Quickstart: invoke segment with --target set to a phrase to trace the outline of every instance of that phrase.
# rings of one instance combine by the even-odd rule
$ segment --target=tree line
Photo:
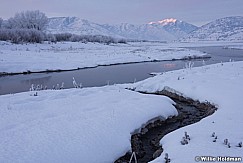
[[[9,18],[8,20],[4,20],[0,17],[0,40],[3,41],[9,41],[13,43],[40,43],[44,41],[55,42],[65,41],[78,42],[96,42],[109,44],[112,43],[125,43],[127,42],[123,39],[116,39],[109,36],[95,35],[77,35],[69,33],[53,34],[49,33],[45,33],[45,30],[48,24],[49,20],[46,15],[38,10],[34,11],[25,11],[18,13],[16,13],[14,17]]]

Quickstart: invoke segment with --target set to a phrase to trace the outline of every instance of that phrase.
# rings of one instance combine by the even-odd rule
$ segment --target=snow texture
[[[173,105],[175,103],[167,97],[150,95],[146,95],[131,91],[115,86],[105,86],[107,87],[63,90],[53,90],[39,91],[35,97],[35,92],[27,92],[18,94],[6,95],[0,96],[0,115],[0,139],[0,162],[9,163],[17,162],[20,163],[27,163],[40,162],[51,163],[56,162],[61,163],[74,162],[104,163],[113,162],[120,156],[126,153],[130,148],[130,142],[131,134],[137,129],[150,120],[156,117],[167,118],[178,114]]]
[[[243,80],[243,61],[239,62],[235,62],[221,63],[213,65],[189,69],[185,69],[168,72],[162,74],[128,86],[127,87],[133,88],[137,91],[155,92],[163,90],[165,87],[170,90],[175,90],[181,94],[182,96],[189,97],[202,102],[208,101],[218,107],[218,110],[211,116],[204,119],[197,123],[177,130],[165,136],[161,141],[164,151],[161,157],[151,162],[155,163],[164,161],[164,154],[168,153],[172,162],[194,162],[196,156],[211,156],[215,157],[220,156],[243,157],[243,148],[236,147],[239,143],[243,141],[243,129],[242,131],[243,121],[242,117],[243,109],[242,111],[243,102],[241,98],[243,90],[242,84]],[[180,141],[184,135],[185,130],[190,135],[191,139],[188,145],[181,145]],[[225,139],[228,139],[231,146],[231,148],[223,144]],[[217,138],[217,142],[213,142],[214,138],[211,136],[214,131]]]

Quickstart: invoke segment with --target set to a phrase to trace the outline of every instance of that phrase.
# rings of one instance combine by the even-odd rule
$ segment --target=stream
[[[208,116],[214,113],[218,109],[209,103],[200,103],[199,101],[195,101],[189,98],[185,98],[169,92],[163,90],[163,91],[155,93],[157,95],[164,95],[173,99],[176,104],[175,106],[178,112],[178,116],[170,118],[164,121],[158,120],[154,122],[149,124],[143,128],[142,128],[140,133],[136,133],[131,136],[131,146],[132,152],[135,152],[138,163],[146,163],[153,160],[159,156],[163,152],[163,148],[160,144],[160,140],[167,134],[175,130],[188,125],[195,123]],[[116,160],[115,163],[129,163],[132,154],[129,150],[125,155]],[[132,162],[135,162],[134,158]]]

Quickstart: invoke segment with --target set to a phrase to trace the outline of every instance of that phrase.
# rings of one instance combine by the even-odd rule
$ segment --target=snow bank
[[[35,72],[53,70],[68,70],[80,68],[93,67],[100,65],[107,65],[123,63],[141,62],[145,61],[164,60],[181,59],[187,57],[203,56],[207,54],[198,51],[175,47],[171,48],[170,44],[156,43],[152,43],[148,42],[142,43],[116,44],[107,45],[96,43],[87,43],[87,44],[76,42],[68,42],[52,44],[45,43],[41,44],[22,44],[24,45],[16,44],[18,45],[5,42],[0,42],[0,72],[15,73],[27,72],[28,71]]]
[[[137,90],[138,91],[154,92],[162,90],[166,87],[172,88],[177,91],[181,92],[183,96],[192,98],[196,100],[204,101],[206,100],[216,105],[219,109],[211,116],[204,119],[198,123],[177,130],[165,136],[161,141],[164,151],[161,157],[151,162],[155,163],[164,161],[164,154],[168,153],[173,163],[190,162],[194,162],[196,156],[211,156],[215,157],[220,156],[228,156],[243,157],[243,148],[236,147],[238,143],[243,142],[243,132],[242,128],[243,124],[243,117],[242,119],[243,111],[243,100],[241,99],[243,90],[242,84],[243,82],[243,62],[227,62],[229,63],[217,64],[208,66],[179,70],[165,73],[128,86]],[[188,145],[181,145],[180,141],[181,141],[185,131],[190,135],[191,139]],[[224,139],[228,139],[232,148],[229,148],[223,144]],[[215,132],[218,139],[213,143],[214,138],[210,136]]]
[[[41,162],[50,163],[57,162],[62,163],[72,162],[103,163],[112,162],[130,149],[130,141],[131,133],[140,127],[149,120],[159,116],[166,118],[170,116],[177,115],[177,111],[173,106],[173,101],[166,97],[161,96],[145,95],[120,88],[116,86],[106,86],[108,87],[62,90],[50,90],[38,92],[38,96],[33,96],[35,92],[28,92],[16,94],[0,96],[0,132],[0,162],[9,163],[15,162],[24,163]]]
[[[218,46],[226,46],[224,47],[233,46],[243,46],[243,42],[241,41],[210,41],[206,40],[208,41],[196,41],[180,42],[175,42],[170,44],[171,47],[201,47]]]

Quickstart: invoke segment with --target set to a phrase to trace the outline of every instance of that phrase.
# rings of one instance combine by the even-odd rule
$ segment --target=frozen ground
[[[127,87],[133,88],[137,91],[154,92],[162,90],[165,88],[178,93],[186,97],[190,97],[196,100],[207,101],[216,105],[219,109],[213,115],[204,119],[198,123],[177,130],[165,136],[161,141],[164,151],[160,158],[159,158],[151,162],[155,163],[164,162],[165,153],[168,153],[172,163],[191,162],[195,162],[195,156],[208,156],[217,157],[218,156],[243,157],[243,148],[235,147],[241,142],[243,142],[243,132],[242,128],[243,124],[243,117],[242,119],[243,111],[243,100],[241,99],[243,90],[242,84],[243,82],[243,62],[227,62],[229,63],[217,64],[208,66],[189,69],[186,69],[168,72],[162,74],[131,85],[127,85]],[[180,141],[181,141],[185,131],[190,135],[191,139],[188,145],[181,145]],[[231,147],[223,144],[225,139],[228,139]],[[214,131],[217,138],[216,142],[212,142],[215,138],[211,136]]]
[[[94,67],[100,65],[106,65],[122,63],[141,62],[145,61],[164,60],[181,59],[185,57],[202,56],[206,54],[199,52],[198,51],[175,47],[172,48],[170,44],[160,43],[152,43],[148,42],[140,43],[118,44],[107,45],[96,43],[86,43],[88,44],[73,42],[66,42],[54,44],[42,43],[44,44],[28,44],[18,45],[5,42],[0,42],[0,73],[3,72],[12,73],[25,72],[29,71],[34,72],[52,70],[67,70],[88,67]]]
[[[0,162],[5,163],[31,163],[35,162],[51,163],[55,162],[62,163],[78,163],[82,162],[87,163],[111,163],[130,149],[130,143],[131,133],[140,127],[148,121],[156,117],[166,118],[170,116],[177,115],[177,112],[173,105],[173,101],[166,97],[149,95],[145,95],[120,88],[116,86],[106,86],[108,87],[61,90],[54,90],[38,91],[38,96],[34,96],[35,92],[27,92],[18,94],[6,95],[0,96],[0,139]]]

